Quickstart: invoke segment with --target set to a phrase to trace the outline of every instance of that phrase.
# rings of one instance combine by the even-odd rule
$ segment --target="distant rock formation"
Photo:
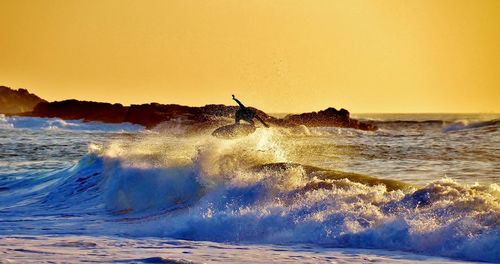
[[[37,104],[45,101],[37,96],[28,92],[28,90],[20,88],[21,89],[15,90],[4,86],[0,86],[0,113],[5,114],[14,114],[32,111]]]
[[[216,117],[234,118],[234,114],[238,108],[237,106],[213,105],[208,105],[201,107],[193,107],[174,104],[167,104],[167,105],[155,103],[126,106],[119,104],[115,104],[74,100],[69,100],[54,102],[43,102],[37,105],[31,113],[26,114],[30,116],[43,117],[56,117],[64,119],[82,119],[86,121],[99,121],[109,123],[117,123],[128,122],[141,125],[151,129],[162,122],[174,120],[178,120],[185,124],[206,123],[213,121]],[[265,119],[274,119],[260,110],[255,109],[260,116]]]
[[[299,125],[304,125],[310,127],[339,127],[352,128],[370,131],[378,130],[375,125],[361,122],[355,119],[351,119],[349,111],[345,109],[336,110],[335,108],[327,108],[327,109],[317,112],[304,113],[300,114],[289,115],[282,119],[278,121],[283,123],[288,126]]]
[[[70,100],[48,102],[29,92],[25,89],[14,90],[0,85],[0,113],[39,117],[55,117],[63,119],[80,119],[86,121],[98,121],[108,123],[118,123],[127,122],[141,125],[147,128],[152,128],[163,122],[172,121],[178,124],[189,124],[201,127],[211,127],[227,123],[228,119],[233,119],[238,106],[231,106],[210,104],[200,107],[193,107],[174,104],[161,104],[155,103],[126,106],[115,104],[88,101]],[[289,115],[283,118],[275,118],[260,110],[250,107],[265,121],[273,126],[288,127],[303,125],[310,127],[342,127],[373,131],[377,129],[375,125],[351,119],[348,111],[344,109],[329,108],[322,111]]]
[[[36,106],[30,116],[45,117],[56,117],[64,119],[82,119],[88,121],[98,121],[110,123],[115,123],[128,122],[142,125],[148,128],[152,128],[161,123],[166,121],[177,120],[185,124],[209,124],[214,122],[219,118],[233,118],[238,106],[213,105],[208,105],[200,107],[193,107],[174,104],[162,104],[154,103],[138,105],[124,106],[120,104],[101,103],[85,101],[71,100],[56,102],[42,102]],[[322,111],[293,115],[289,115],[281,119],[273,117],[257,109],[253,108],[259,116],[267,122],[276,126],[288,127],[300,125],[311,127],[328,126],[353,128],[364,130],[375,130],[378,128],[371,124],[363,123],[349,117],[349,112],[344,109],[338,110],[331,108]]]

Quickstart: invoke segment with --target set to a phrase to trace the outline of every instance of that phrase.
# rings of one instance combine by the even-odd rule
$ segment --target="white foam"
[[[464,185],[449,179],[443,179],[413,190],[388,191],[384,185],[370,186],[348,180],[322,180],[308,176],[301,167],[255,172],[252,167],[263,163],[288,161],[288,147],[280,140],[281,134],[271,130],[259,130],[249,137],[230,141],[202,136],[180,138],[153,135],[131,142],[114,142],[108,146],[91,145],[89,154],[73,167],[51,175],[49,184],[42,178],[23,184],[37,190],[8,196],[2,203],[6,204],[12,201],[11,214],[2,215],[9,221],[0,230],[4,234],[16,230],[30,234],[65,233],[78,233],[96,236],[106,235],[144,238],[151,236],[202,241],[264,244],[268,243],[279,244],[312,243],[315,248],[336,247],[371,248],[412,252],[470,260],[500,261],[500,196],[498,185]],[[31,203],[20,204],[15,195],[20,195]],[[319,183],[325,184],[325,188],[309,187]],[[21,221],[26,218],[37,220],[35,225],[29,221]],[[32,215],[47,215],[47,218],[37,218]],[[72,218],[66,214],[77,214]]]
[[[7,129],[21,129],[44,130],[54,130],[75,131],[118,132],[136,132],[145,131],[144,127],[135,124],[127,123],[112,124],[97,122],[84,122],[81,120],[64,120],[57,118],[49,118],[27,117],[16,116],[8,117],[1,115],[0,118],[0,128]]]
[[[496,119],[494,120],[483,121],[477,122],[471,122],[467,120],[463,120],[455,122],[446,126],[443,130],[445,132],[451,132],[465,130],[474,129],[491,126],[496,125],[500,123],[500,119]]]
[[[116,262],[133,263],[261,263],[369,263],[456,263],[458,261],[422,255],[417,255],[399,251],[392,251],[344,248],[320,248],[313,245],[280,246],[266,245],[227,244],[201,241],[189,241],[169,239],[129,239],[113,237],[101,237],[79,236],[0,236],[1,243],[2,261],[6,263],[36,263],[61,262],[66,263],[81,262],[112,263]]]

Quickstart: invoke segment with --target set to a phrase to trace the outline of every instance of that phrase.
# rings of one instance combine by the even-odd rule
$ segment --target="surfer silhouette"
[[[256,114],[255,110],[248,108],[241,103],[233,94],[232,97],[238,104],[241,107],[236,111],[235,118],[235,123],[238,124],[240,123],[240,120],[244,120],[252,125],[254,125],[253,117],[254,118],[255,118],[261,122],[265,127],[269,127],[269,125],[265,123],[263,119]]]

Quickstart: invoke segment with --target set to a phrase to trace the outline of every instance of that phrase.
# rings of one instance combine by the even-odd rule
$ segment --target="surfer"
[[[269,125],[265,123],[263,119],[256,114],[255,110],[248,108],[241,103],[233,94],[232,97],[238,104],[241,107],[236,111],[235,118],[235,123],[238,124],[240,123],[240,120],[244,120],[252,125],[254,125],[253,117],[254,118],[255,118],[261,122],[265,127],[269,127]]]

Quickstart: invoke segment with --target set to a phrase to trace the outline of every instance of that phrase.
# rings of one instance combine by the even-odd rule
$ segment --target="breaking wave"
[[[15,177],[5,177],[0,180],[0,212],[3,218],[0,233],[65,233],[103,235],[122,235],[140,237],[168,237],[180,239],[248,243],[308,243],[326,247],[346,247],[400,250],[470,260],[500,262],[500,188],[497,184],[485,185],[464,185],[449,179],[442,179],[423,186],[416,186],[392,180],[287,162],[287,152],[271,130],[260,130],[256,133],[243,139],[228,141],[198,136],[187,138],[147,138],[135,143],[114,142],[106,146],[90,145],[88,154],[70,168],[42,175],[33,175],[20,180]],[[171,149],[164,146],[164,140],[177,141]]]
[[[46,130],[82,131],[94,132],[137,132],[145,130],[143,126],[129,123],[122,123],[116,124],[96,122],[85,122],[82,120],[65,120],[58,118],[45,118],[33,117],[13,116],[7,117],[0,113],[0,129],[23,129]]]
[[[360,120],[375,125],[384,130],[393,130],[397,131],[402,130],[415,130],[422,131],[432,129],[440,130],[443,132],[452,132],[465,130],[480,129],[484,128],[496,131],[500,124],[499,114],[472,114],[468,115],[448,114],[439,115],[419,114],[414,115],[404,114],[399,115],[395,114],[393,115],[387,114],[382,116],[382,118],[371,118],[361,117]]]
[[[466,130],[484,128],[491,128],[496,129],[500,124],[500,119],[496,119],[494,120],[485,121],[479,122],[474,122],[462,121],[447,125],[443,130],[445,132],[450,132]]]

